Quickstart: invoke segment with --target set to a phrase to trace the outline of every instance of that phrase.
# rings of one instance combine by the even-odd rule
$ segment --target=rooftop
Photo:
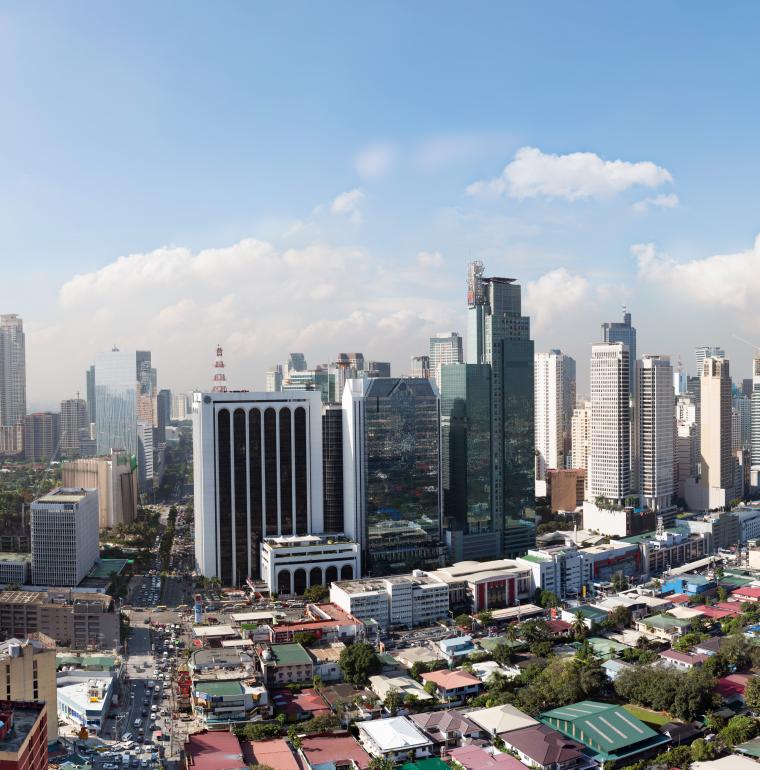
[[[310,665],[312,660],[307,652],[301,644],[294,643],[292,644],[273,644],[268,647],[271,652],[276,663],[280,665]]]
[[[195,682],[194,689],[196,692],[205,694],[214,697],[220,697],[241,695],[243,692],[243,688],[239,680],[218,680],[211,681],[203,680]]]
[[[89,490],[82,488],[56,488],[33,502],[33,505],[38,503],[53,504],[63,504],[68,503],[75,504],[80,502],[97,490]]]
[[[361,735],[364,732],[374,744],[383,752],[400,751],[430,744],[429,739],[411,722],[404,717],[393,717],[386,719],[379,719],[356,723]]]
[[[292,751],[288,742],[283,737],[271,740],[261,741],[241,741],[244,761],[249,765],[258,764],[273,768],[273,770],[302,770],[301,764],[297,760]]]
[[[0,741],[0,753],[16,753],[30,734],[45,708],[45,704],[39,703],[16,701],[0,701],[0,724],[7,721],[11,714],[12,726],[8,732]]]
[[[247,770],[247,765],[243,758],[242,748],[238,739],[233,733],[222,731],[214,732],[200,732],[189,736],[185,747],[188,768],[195,768],[195,770]]]
[[[304,716],[311,717],[330,714],[330,707],[317,691],[311,688],[307,688],[295,693],[289,690],[278,690],[271,693],[273,706],[278,710],[294,720]]]
[[[431,758],[420,759],[413,762],[407,762],[401,766],[401,770],[449,770],[449,766],[441,759],[437,757],[429,757]]]
[[[444,740],[446,733],[454,731],[463,735],[479,732],[480,727],[456,710],[441,710],[416,714],[409,716],[415,725],[436,739]]]
[[[451,689],[476,685],[480,685],[480,680],[475,676],[464,670],[454,670],[450,671],[444,669],[431,672],[424,673],[420,676],[424,682],[432,681],[439,687],[443,689]]]
[[[369,766],[371,760],[368,754],[351,735],[329,734],[331,735],[318,735],[302,736],[301,741],[301,750],[311,767],[330,762],[341,765],[348,764],[345,760],[352,760],[360,770],[366,770]]]
[[[374,675],[369,677],[370,686],[373,692],[379,697],[384,700],[388,692],[392,690],[398,690],[403,696],[410,695],[415,695],[421,701],[431,700],[432,696],[428,693],[420,683],[408,676],[402,675],[394,676]]]
[[[639,622],[649,627],[664,630],[678,629],[682,630],[689,627],[691,624],[689,620],[677,618],[672,616],[662,614],[658,614],[643,619]]]
[[[223,624],[219,625],[197,626],[193,626],[193,634],[199,638],[206,638],[226,636],[239,636],[239,632],[230,625]]]
[[[493,754],[478,746],[471,745],[449,750],[449,756],[467,770],[525,770],[525,766],[511,755],[503,753]]]
[[[536,720],[508,703],[490,708],[478,709],[468,713],[467,717],[492,735],[497,735],[538,724]]]
[[[540,724],[511,732],[505,740],[509,745],[529,757],[541,766],[552,766],[583,758],[582,745],[544,724]]]
[[[0,562],[17,563],[23,561],[31,561],[31,554],[25,553],[1,552],[0,555]]]

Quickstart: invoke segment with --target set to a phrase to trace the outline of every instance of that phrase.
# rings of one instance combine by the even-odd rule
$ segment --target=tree
[[[726,589],[722,586],[718,586],[716,596],[718,602],[723,602],[727,601],[728,595]]]
[[[344,680],[357,686],[366,684],[368,676],[378,673],[380,667],[373,646],[365,642],[359,642],[346,647],[341,653],[339,659],[339,666],[342,672]]]
[[[618,606],[611,611],[607,619],[607,624],[611,627],[621,630],[629,626],[632,618],[630,608],[623,606]]]
[[[369,766],[369,770],[394,770],[394,763],[390,758],[386,757],[373,757],[370,761]]]
[[[730,719],[725,727],[718,733],[718,737],[726,747],[732,748],[736,745],[749,740],[756,736],[758,732],[758,723],[754,718],[746,716],[735,716]]]
[[[572,629],[576,641],[583,641],[587,636],[588,630],[585,624],[584,618],[581,612],[577,611],[574,615],[574,619],[572,623]]]
[[[465,613],[461,613],[455,617],[454,622],[457,626],[464,628],[470,628],[472,621],[470,615]]]
[[[301,739],[298,734],[298,731],[295,725],[291,725],[288,730],[288,739],[292,746],[294,750],[298,751],[302,746]]]
[[[620,592],[625,590],[629,587],[627,578],[623,574],[622,572],[618,571],[612,577],[611,585],[612,584],[613,591]]]
[[[547,608],[552,608],[559,607],[561,603],[558,596],[553,592],[544,590],[540,594],[539,603],[542,607]]]
[[[745,687],[744,698],[746,706],[750,709],[755,710],[760,709],[760,677],[752,677],[747,683]]]
[[[279,723],[247,723],[236,727],[234,730],[236,736],[245,740],[265,740],[271,738],[278,737],[281,732],[281,724]]]
[[[255,763],[248,765],[249,770],[274,770],[271,766],[259,763]]]
[[[493,613],[489,610],[483,610],[477,613],[477,617],[480,623],[485,626],[491,623],[493,619]]]
[[[399,708],[403,703],[403,697],[399,690],[395,688],[391,688],[387,693],[383,702],[385,707],[392,716],[395,716]]]
[[[512,658],[512,648],[504,643],[500,643],[493,649],[493,657],[494,661],[501,665],[510,665]]]
[[[428,681],[424,683],[424,688],[427,693],[432,696],[435,696],[437,692],[437,687],[434,681]]]
[[[326,586],[319,584],[311,586],[304,591],[303,595],[305,600],[311,603],[319,603],[325,601],[329,596],[329,590]]]
[[[692,742],[690,747],[691,759],[694,762],[703,762],[712,760],[715,756],[715,747],[713,743],[707,743],[703,738],[699,738]]]
[[[304,646],[309,647],[313,645],[317,642],[317,638],[314,633],[305,631],[297,632],[293,635],[293,642]]]

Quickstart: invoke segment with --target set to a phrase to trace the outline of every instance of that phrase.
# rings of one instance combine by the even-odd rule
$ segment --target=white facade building
[[[534,404],[536,467],[536,494],[543,497],[546,493],[547,470],[565,468],[572,448],[571,431],[571,423],[576,397],[576,369],[575,360],[558,350],[552,350],[547,353],[537,353],[534,357]]]
[[[672,509],[672,498],[675,491],[674,466],[674,437],[675,401],[673,385],[673,371],[669,356],[644,355],[636,364],[636,403],[634,425],[634,467],[637,471],[638,479],[637,488],[645,506],[657,511]]]
[[[627,346],[621,342],[611,343],[596,343],[592,345],[591,372],[591,409],[589,475],[589,497],[592,502],[600,496],[619,505],[630,493],[630,419],[629,396],[629,354]]]
[[[441,384],[440,377],[440,369],[443,364],[463,363],[463,354],[462,337],[457,332],[453,332],[439,333],[434,337],[430,337],[429,358],[429,368],[431,377],[440,391]]]
[[[282,393],[228,392],[196,393],[193,406],[193,441],[196,569],[206,577],[216,576],[226,585],[240,585],[249,577],[257,577],[260,566],[260,543],[268,538],[323,532],[322,441],[321,400],[319,392],[294,390]]]
[[[760,355],[753,358],[751,406],[751,437],[750,441],[751,463],[751,483],[754,488],[760,486],[760,371]]]
[[[280,363],[269,368],[266,373],[266,381],[265,388],[266,392],[278,392],[282,391],[283,379],[283,368]]]
[[[191,414],[190,407],[188,403],[188,398],[187,394],[181,393],[172,394],[171,407],[171,421],[183,421],[191,418]]]
[[[591,442],[591,401],[585,401],[573,410],[571,421],[571,459],[573,468],[582,468],[587,471],[584,482],[585,492],[588,493],[588,473]]]
[[[32,582],[36,585],[61,587],[78,585],[88,574],[99,557],[98,494],[96,489],[58,488],[31,503],[31,516]]]
[[[307,535],[278,537],[265,540],[261,546],[261,577],[267,584],[271,592],[285,595],[293,593],[302,594],[306,587],[318,585],[326,585],[339,580],[352,580],[360,575],[360,557],[358,544],[339,535]]]

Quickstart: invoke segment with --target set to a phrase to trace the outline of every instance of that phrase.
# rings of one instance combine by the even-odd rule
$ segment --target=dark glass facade
[[[232,584],[232,576],[231,572],[232,562],[230,557],[232,550],[232,500],[231,457],[230,446],[231,428],[230,413],[228,409],[221,409],[217,416],[218,466],[219,479],[218,488],[218,517],[217,521],[218,531],[217,537],[222,558],[220,564],[220,580],[227,585]]]
[[[322,417],[323,482],[324,507],[324,532],[329,533],[338,533],[344,530],[343,456],[343,416],[342,407],[331,405],[323,408]]]
[[[365,540],[367,564],[374,575],[419,567],[439,565],[440,559],[441,525],[439,491],[439,408],[437,396],[429,380],[421,378],[377,378],[368,383],[365,399],[365,419],[366,507],[367,529]]]
[[[491,397],[491,367],[486,364],[447,364],[440,367],[441,385],[441,474],[443,493],[443,525],[445,530],[462,532],[466,534],[480,534],[494,530],[491,501],[492,490],[490,401]]]

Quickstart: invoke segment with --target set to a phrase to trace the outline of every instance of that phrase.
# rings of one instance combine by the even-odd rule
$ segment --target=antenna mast
[[[218,344],[216,350],[216,358],[214,366],[213,385],[212,392],[227,392],[227,387],[225,371],[225,365],[223,359],[223,349],[220,343]]]

